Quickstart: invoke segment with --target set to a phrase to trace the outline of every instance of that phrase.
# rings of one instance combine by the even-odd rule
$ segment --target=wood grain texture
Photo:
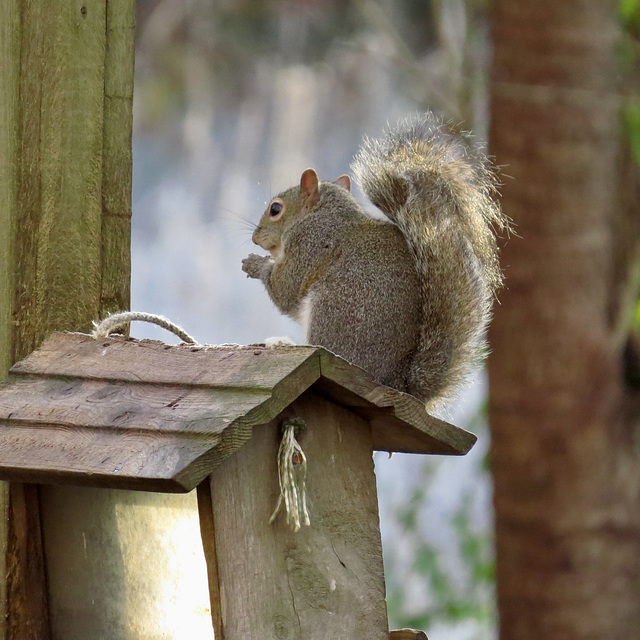
[[[90,3],[82,13],[82,3],[68,0],[62,3],[22,3],[22,33],[20,63],[20,89],[22,97],[19,126],[20,137],[17,209],[16,278],[14,359],[19,359],[36,347],[51,330],[71,328],[88,330],[99,311],[100,268],[105,37],[105,2]]]
[[[247,347],[234,349],[168,345],[158,342],[111,338],[97,341],[84,334],[56,333],[39,349],[13,367],[8,381],[0,385],[0,478],[163,491],[190,491],[206,477],[214,467],[248,441],[254,427],[269,423],[310,387],[359,414],[372,425],[375,449],[428,453],[462,454],[476,438],[472,434],[429,416],[418,400],[373,382],[368,374],[323,349],[312,347],[263,348]]]
[[[371,422],[373,430],[374,449],[379,450],[410,453],[423,453],[447,455],[465,455],[477,440],[475,435],[428,414],[423,403],[412,396],[374,383],[368,373],[323,349],[319,350],[323,380],[330,383],[323,388],[328,395],[345,406],[352,407]],[[353,394],[359,399],[352,405]],[[414,429],[406,429],[404,425],[411,425]]]
[[[13,329],[14,281],[14,261],[16,224],[17,174],[18,115],[19,107],[18,97],[19,77],[19,52],[20,40],[18,0],[7,0],[0,4],[0,91],[0,169],[0,248],[0,380],[4,379],[12,362],[13,349],[12,342]],[[0,626],[4,617],[0,614]]]
[[[188,345],[178,346],[150,340],[135,341],[114,337],[97,341],[87,334],[57,333],[49,338],[42,347],[14,366],[12,371],[23,374],[73,376],[132,382],[147,382],[162,385],[190,385],[206,387],[234,387],[272,389],[285,377],[307,362],[314,368],[314,381],[319,375],[319,365],[314,359],[315,349],[303,347],[295,347],[284,349],[267,349],[263,347],[249,347],[240,349],[206,348]]]
[[[0,4],[0,97],[0,182],[0,267],[0,380],[4,379],[13,360],[13,326],[15,247],[18,165],[17,161],[19,96],[20,9],[18,0],[7,0]],[[8,483],[0,482],[0,640],[6,640],[8,616],[7,606],[10,583],[7,577],[7,566],[9,543],[9,510],[10,492]]]
[[[197,488],[197,498],[201,537],[205,551],[205,559],[207,570],[212,623],[215,639],[220,640],[224,639],[224,631],[221,604],[221,592],[217,553],[215,543],[215,524],[213,510],[210,479],[206,478]]]
[[[307,427],[299,439],[308,459],[307,486],[311,525],[293,533],[281,513],[273,525],[267,524],[279,493],[276,463],[276,454],[280,438],[280,418],[256,431],[248,444],[220,465],[211,475],[210,484],[215,536],[204,540],[205,554],[216,553],[221,599],[222,627],[216,640],[236,640],[247,638],[368,638],[374,640],[388,640],[384,582],[370,428],[366,421],[309,391],[286,410],[286,416],[304,418]]]
[[[101,277],[100,316],[105,317],[109,313],[128,309],[130,302],[130,243],[132,171],[132,123],[134,60],[135,0],[109,0],[106,7],[106,32],[104,92],[102,186]]]
[[[7,637],[7,630],[8,614],[7,616],[8,593],[10,586],[9,582],[6,578],[8,574],[7,570],[9,557],[9,526],[10,520],[9,516],[10,496],[11,496],[10,485],[8,482],[0,482],[0,590],[0,638],[3,640]]]
[[[125,308],[129,305],[131,184],[131,147],[133,64],[133,34],[135,3],[131,0],[116,0],[87,3],[71,0],[58,3],[36,3],[14,0],[2,5],[3,53],[0,66],[3,94],[0,104],[3,126],[0,136],[0,197],[4,206],[0,207],[0,224],[10,232],[0,240],[0,323],[11,331],[0,331],[1,339],[11,343],[3,348],[0,357],[16,362],[34,349],[53,329],[89,329],[102,309]]]
[[[39,486],[15,483],[11,487],[7,509],[9,529],[6,566],[7,585],[6,592],[8,607],[5,632],[7,640],[46,640],[50,638],[49,619],[44,563],[42,548],[42,526],[40,514]]]
[[[203,448],[202,442],[186,437],[173,437],[168,443],[145,433],[126,433],[75,430],[71,432],[52,428],[44,429],[40,427],[11,427],[0,439],[0,446],[8,450],[2,457],[2,477],[28,482],[67,484],[168,492],[187,492],[214,464]],[[189,467],[185,470],[185,460]]]
[[[461,455],[466,453],[477,439],[473,434],[429,415],[421,402],[411,396],[375,383],[367,372],[320,347],[295,346],[273,349],[257,346],[250,346],[233,349],[184,345],[171,345],[149,340],[138,341],[113,338],[97,341],[85,334],[61,333],[53,335],[42,346],[12,368],[13,374],[72,376],[132,382],[144,382],[162,385],[188,385],[214,388],[261,389],[272,393],[272,402],[283,408],[313,383],[326,396],[361,413],[374,422],[374,448],[380,450]]]
[[[213,391],[207,388],[182,386],[159,386],[146,383],[128,384],[118,381],[89,380],[82,378],[18,378],[11,384],[5,386],[0,397],[0,419],[10,420],[13,427],[35,425],[46,420],[47,424],[56,425],[61,429],[99,429],[105,432],[112,430],[124,434],[128,431],[146,431],[150,434],[182,434],[186,436],[203,437],[212,436],[215,442],[238,416],[243,416],[256,406],[269,398],[269,393],[262,390],[227,388]]]
[[[105,151],[110,158],[122,140],[114,140],[116,129],[130,131],[131,112],[115,123],[106,104],[106,86],[111,84],[105,67],[124,67],[122,60],[130,60],[122,75],[133,77],[133,42],[126,44],[113,38],[107,22],[107,6],[114,17],[133,15],[134,0],[101,0],[91,3],[69,0],[53,3],[10,0],[0,3],[0,230],[0,379],[4,379],[8,365],[30,353],[54,329],[89,329],[100,310],[102,294],[128,303],[128,217],[116,229],[102,224],[103,198],[115,187],[106,188]],[[9,506],[8,517],[0,519],[0,550],[7,553],[0,560],[0,638],[49,638],[48,623],[36,624],[38,610],[46,613],[38,491],[33,486],[0,485],[1,503]],[[115,181],[122,179],[124,192],[129,191],[131,163],[123,160],[130,151],[130,140],[126,151],[112,162],[120,165]],[[103,257],[110,255],[109,264],[119,261],[117,278],[103,275]],[[15,431],[5,433],[10,440],[18,435]],[[13,534],[7,539],[7,522]],[[31,435],[20,440],[26,445]],[[105,121],[113,123],[107,132]]]

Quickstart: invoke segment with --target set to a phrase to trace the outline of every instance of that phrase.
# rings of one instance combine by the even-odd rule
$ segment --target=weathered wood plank
[[[132,118],[134,59],[135,0],[111,0],[107,3],[103,138],[102,194],[102,230],[100,316],[104,316],[111,312],[128,309],[130,302],[130,235],[132,168]]]
[[[374,640],[388,640],[384,583],[370,429],[366,422],[344,409],[307,392],[285,414],[303,418],[308,426],[299,439],[309,460],[307,486],[312,525],[293,533],[280,515],[274,525],[267,524],[279,494],[276,464],[276,454],[280,438],[280,419],[256,431],[251,441],[212,473],[210,480],[214,535],[204,539],[205,555],[217,553],[216,564],[219,574],[223,638],[229,640],[252,638],[278,638],[303,639],[321,636],[328,638],[370,638]]]
[[[20,40],[18,0],[7,0],[0,4],[0,91],[0,169],[0,248],[0,380],[4,379],[12,362],[13,344],[14,264],[17,198],[17,153],[19,110],[18,94],[19,80],[19,54]],[[0,627],[3,623],[2,606],[0,603]]]
[[[413,453],[423,453],[447,455],[465,455],[477,440],[475,435],[428,414],[423,403],[411,396],[373,382],[368,373],[325,350],[319,350],[322,378],[328,382],[322,387],[329,396],[354,409],[369,420],[372,424],[374,448],[378,450]],[[414,429],[406,429],[405,424],[411,425]]]
[[[366,372],[321,348],[300,346],[271,349],[251,346],[232,349],[183,345],[173,346],[154,341],[132,341],[116,338],[96,341],[86,334],[53,334],[41,348],[11,369],[16,374],[71,376],[177,385],[181,384],[217,388],[228,387],[258,389],[272,389],[271,415],[264,414],[265,405],[246,418],[248,423],[258,424],[269,420],[313,383],[326,395],[358,411],[372,421],[374,428],[374,448],[382,450],[460,455],[467,452],[476,440],[474,435],[427,414],[423,404],[414,398],[390,388],[376,384]]]
[[[215,545],[215,524],[213,512],[210,481],[207,477],[197,488],[197,500],[201,537],[203,544],[203,549],[206,545],[205,561],[207,568],[208,584],[213,631],[216,640],[224,640],[224,633],[221,604],[221,589],[218,565],[217,553]]]
[[[0,447],[2,454],[1,478],[28,482],[69,484],[152,491],[181,492],[191,490],[215,464],[209,459],[201,460],[218,442],[218,436],[212,436],[208,443],[192,437],[175,435],[165,440],[145,432],[100,431],[95,429],[67,429],[60,427],[38,425],[34,426],[12,426],[8,429],[0,428]],[[188,463],[189,469],[180,475]],[[250,432],[245,435],[245,440],[250,437]]]
[[[392,451],[452,454],[466,453],[476,436],[428,415],[418,400],[373,382],[369,375],[321,348],[307,347],[271,349],[248,347],[235,349],[171,346],[156,342],[110,338],[98,341],[84,334],[53,334],[41,348],[13,367],[9,379],[0,385],[0,478],[174,491],[193,489],[215,466],[245,444],[252,434],[252,429],[270,422],[310,387],[354,411],[371,423],[374,448]],[[167,464],[166,459],[172,456],[179,462]],[[121,433],[122,447],[116,442]],[[147,455],[145,465],[138,462]],[[87,477],[81,478],[83,466]]]
[[[16,249],[16,288],[15,311],[17,321],[14,348],[14,359],[20,359],[38,345],[51,330],[71,328],[88,330],[97,314],[100,286],[101,186],[102,179],[103,113],[105,38],[105,2],[87,4],[83,13],[80,2],[58,3],[22,3],[21,79],[20,142],[17,225],[20,236]]]
[[[386,409],[372,410],[366,408],[358,412],[371,422],[376,450],[395,452],[447,455],[465,455],[475,443],[478,437],[460,428],[453,429],[451,424],[436,418],[426,413],[423,406],[415,398],[406,395],[395,396],[392,406],[393,416]],[[406,424],[411,424],[415,429],[409,430],[402,427]]]
[[[0,66],[19,71],[15,80],[2,85],[4,99],[15,106],[12,119],[2,122],[12,140],[4,149],[11,155],[1,159],[12,175],[7,185],[9,202],[8,208],[12,266],[4,259],[2,269],[11,268],[11,273],[0,274],[0,279],[10,287],[14,300],[6,308],[11,315],[10,332],[1,331],[4,342],[2,360],[17,360],[31,351],[54,328],[88,328],[98,306],[89,301],[92,292],[99,290],[99,251],[95,251],[99,237],[100,181],[95,177],[101,172],[102,100],[104,41],[104,3],[98,3],[84,22],[79,2],[37,3],[11,1],[2,5],[1,23],[12,28],[9,55],[1,59]],[[34,631],[33,612],[47,609],[38,598],[44,589],[40,528],[30,524],[39,520],[35,491],[16,485],[10,489],[11,525],[16,534],[9,539],[8,565],[27,566],[9,574],[8,634],[14,638],[48,638],[48,623]],[[32,519],[16,519],[21,512],[34,514]]]
[[[18,165],[17,158],[18,154],[20,42],[20,13],[18,0],[6,0],[0,4],[0,97],[0,182],[0,267],[0,380],[4,379],[13,360],[13,313],[15,292],[14,283]],[[7,569],[9,525],[9,483],[0,482],[0,640],[7,638],[7,610],[9,581],[7,577]]]
[[[115,381],[55,378],[35,378],[21,378],[4,385],[0,398],[0,423],[18,426],[23,423],[31,425],[56,425],[62,428],[149,431],[161,437],[170,434],[219,435],[234,421],[270,398],[269,391],[228,388],[216,390],[198,387],[152,385],[147,383],[131,384]]]
[[[14,256],[14,270],[11,277],[14,300],[12,305],[14,312],[11,336],[11,360],[15,362],[36,348],[38,290],[37,283],[37,252],[41,213],[41,178],[40,155],[42,85],[46,64],[37,64],[37,60],[46,60],[44,31],[47,17],[41,15],[42,7],[26,10],[23,2],[17,1],[16,8],[20,15],[20,20],[16,27],[17,50],[15,54],[19,63],[19,82],[14,88],[19,106],[16,123],[14,157],[8,161],[16,166],[14,226],[15,235],[12,239]]]
[[[51,336],[41,347],[12,368],[17,373],[64,375],[137,382],[142,381],[159,384],[182,384],[212,387],[237,387],[271,389],[289,374],[306,365],[313,379],[319,378],[319,365],[315,348],[305,347],[285,349],[267,349],[263,347],[251,347],[232,349],[171,345],[149,340],[135,341],[112,338],[97,341],[85,334],[59,333]]]
[[[0,396],[0,477],[29,481],[56,482],[165,491],[181,491],[193,489],[216,464],[244,444],[251,436],[251,426],[268,422],[295,398],[282,393],[277,397],[264,390],[153,385],[143,383],[127,384],[117,381],[89,380],[81,378],[44,378],[27,376],[14,378],[3,384]]]
[[[8,508],[9,540],[6,565],[8,607],[5,633],[7,640],[45,640],[50,637],[49,624],[49,616],[42,545],[42,531],[40,511],[39,486],[12,483]]]
[[[105,70],[106,43],[109,38],[106,17],[107,5],[118,18],[124,8],[130,17],[136,8],[133,0],[102,0],[90,3],[67,0],[55,3],[8,0],[0,5],[0,230],[0,379],[5,377],[7,365],[31,352],[54,329],[89,329],[98,312],[103,285],[102,256],[109,253],[122,261],[122,246],[128,251],[128,230],[122,224],[116,241],[109,227],[102,228],[103,168],[104,126],[108,110],[105,104],[105,86],[109,80]],[[36,629],[37,611],[46,612],[46,605],[39,599],[44,590],[39,508],[36,488],[13,484],[9,496],[4,485],[0,486],[3,504],[10,503],[10,522],[14,532],[6,545],[6,530],[0,532],[0,550],[6,550],[8,566],[13,567],[5,584],[5,557],[0,558],[0,638],[4,639],[8,619],[9,637],[44,640],[49,637],[48,623]],[[119,264],[121,293],[117,294],[115,280],[105,291],[122,302],[128,299],[128,256],[124,267]],[[111,53],[129,58],[128,72],[132,83],[133,45],[130,33],[130,45],[125,53],[117,41]],[[43,536],[60,522],[43,523]],[[22,513],[32,514],[30,518],[17,518]],[[119,175],[127,174],[123,163]]]
[[[1,616],[0,621],[0,638],[3,640],[7,637],[7,611],[9,584],[6,578],[8,574],[7,570],[9,554],[9,540],[8,542],[10,517],[9,509],[10,505],[10,486],[8,482],[0,482],[0,612]]]

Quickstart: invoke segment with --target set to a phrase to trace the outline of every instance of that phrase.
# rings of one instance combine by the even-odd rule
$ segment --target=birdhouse
[[[170,346],[160,342],[114,338],[98,339],[79,333],[55,333],[38,349],[12,367],[8,379],[0,384],[0,478],[44,485],[61,484],[155,492],[188,492],[197,488],[200,524],[216,639],[298,638],[308,640],[330,638],[389,639],[373,457],[373,450],[427,454],[463,455],[472,447],[476,436],[427,414],[423,404],[413,397],[375,383],[367,373],[324,349],[310,346],[267,348],[263,346],[234,347]],[[304,493],[310,524],[295,530],[287,524],[286,509],[273,514],[282,492],[279,459],[283,423],[301,427],[296,436],[307,465]],[[85,638],[95,638],[91,612],[53,612],[74,626],[85,625]],[[96,596],[95,611],[109,612],[110,602]],[[88,529],[103,526],[86,514]]]

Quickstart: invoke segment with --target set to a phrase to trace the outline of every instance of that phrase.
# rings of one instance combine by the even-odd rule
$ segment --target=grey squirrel
[[[299,184],[273,197],[253,234],[253,242],[270,252],[271,256],[250,254],[241,265],[249,277],[261,280],[275,305],[285,314],[302,323],[309,344],[322,346],[367,370],[377,382],[408,393],[433,407],[450,397],[484,353],[484,337],[494,293],[502,281],[494,230],[504,229],[508,222],[493,198],[495,179],[486,159],[478,150],[465,144],[430,113],[405,120],[378,140],[365,140],[351,167],[364,193],[389,219],[380,221],[367,215],[350,193],[350,178],[344,174],[334,182],[320,182],[313,168],[303,172]]]

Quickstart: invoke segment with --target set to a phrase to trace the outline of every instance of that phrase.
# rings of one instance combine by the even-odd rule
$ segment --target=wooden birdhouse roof
[[[310,346],[267,348],[261,346],[219,347],[170,346],[156,341],[110,338],[97,340],[82,333],[55,333],[37,350],[13,366],[6,381],[0,384],[0,478],[45,483],[61,482],[119,488],[177,492],[191,490],[212,471],[215,465],[243,445],[251,436],[253,428],[271,421],[309,388],[367,418],[371,424],[375,450],[458,455],[466,453],[476,440],[475,435],[427,414],[422,404],[413,397],[375,383],[367,373],[324,349]]]

